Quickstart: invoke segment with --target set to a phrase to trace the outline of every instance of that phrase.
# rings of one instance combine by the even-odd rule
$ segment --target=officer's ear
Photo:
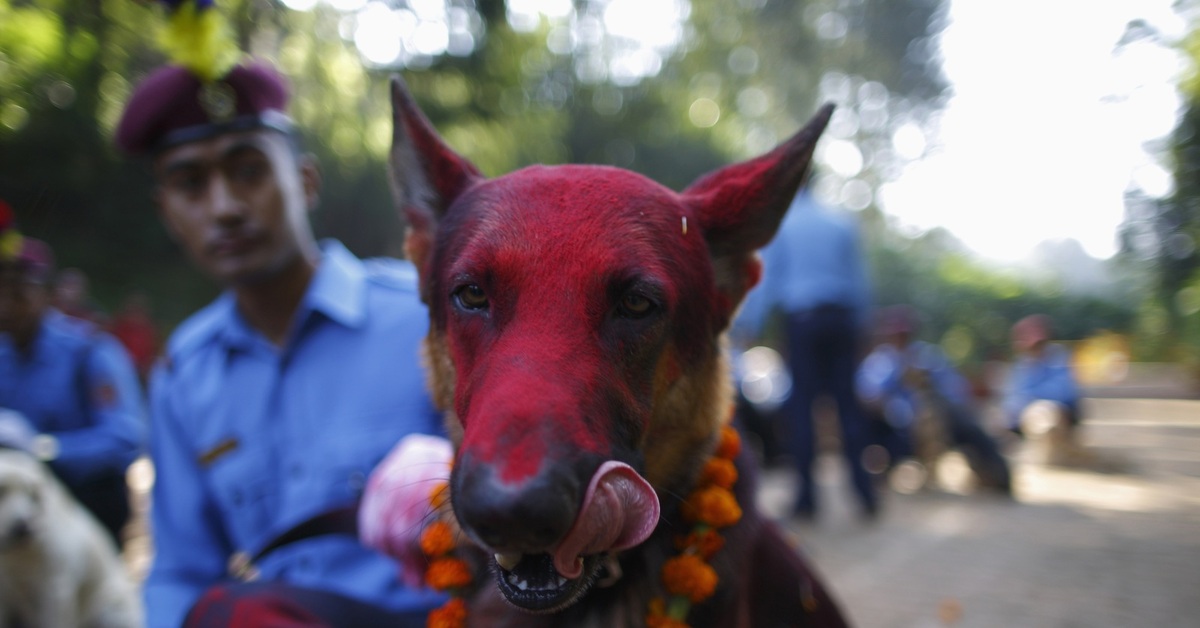
[[[313,153],[304,153],[297,156],[298,168],[306,200],[306,206],[309,212],[314,211],[318,205],[322,180],[319,163]]]

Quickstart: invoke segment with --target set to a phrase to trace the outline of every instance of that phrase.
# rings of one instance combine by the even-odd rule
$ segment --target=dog
[[[96,520],[82,508],[44,465],[26,452],[14,449],[0,449],[0,628],[19,627],[57,628],[138,628],[143,625],[142,611],[135,588],[110,538]]]
[[[757,250],[769,242],[808,172],[813,150],[834,109],[826,104],[803,130],[766,155],[711,172],[679,194],[629,170],[593,165],[533,166],[490,180],[446,145],[398,77],[392,80],[394,131],[390,160],[393,197],[407,224],[405,251],[417,269],[421,294],[432,320],[424,348],[434,401],[444,410],[455,453],[449,485],[453,518],[478,550],[472,591],[467,596],[468,626],[560,626],[605,628],[647,625],[647,609],[666,595],[660,574],[665,561],[676,554],[675,538],[689,529],[680,511],[731,412],[734,391],[723,336],[746,293],[762,276]],[[754,475],[748,450],[736,460],[740,475],[734,490],[745,515],[723,533],[726,545],[710,559],[719,583],[713,596],[691,607],[686,620],[696,627],[844,626],[841,610],[803,557],[774,524],[754,510]]]

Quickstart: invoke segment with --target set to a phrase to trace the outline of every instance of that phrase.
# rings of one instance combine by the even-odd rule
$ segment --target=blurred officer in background
[[[809,520],[816,515],[819,502],[813,470],[817,447],[812,406],[819,395],[828,395],[836,404],[843,450],[864,517],[873,518],[878,510],[875,487],[862,458],[869,441],[867,425],[854,390],[854,373],[865,342],[869,321],[870,288],[858,228],[852,216],[823,207],[814,200],[807,189],[802,189],[793,201],[775,238],[762,252],[765,273],[761,284],[749,293],[735,329],[734,337],[759,334],[770,311],[779,310],[785,318],[786,358],[793,379],[790,398],[784,403],[780,417],[786,420],[799,480],[793,514]]]
[[[983,428],[967,381],[936,345],[916,339],[918,315],[909,305],[898,305],[881,309],[878,314],[877,334],[880,341],[859,367],[857,378],[857,390],[874,425],[885,430],[883,440],[893,466],[929,445],[918,441],[922,438],[943,438],[945,447],[932,447],[936,450],[951,448],[961,450],[983,486],[1011,495],[1011,474],[1009,464],[1000,451],[998,444]],[[918,429],[922,420],[937,429],[927,430]]]
[[[21,415],[37,433],[30,448],[47,463],[81,503],[102,523],[119,548],[123,544],[122,531],[131,513],[125,471],[141,451],[145,436],[145,410],[143,397],[131,360],[119,342],[87,321],[66,316],[51,306],[50,282],[54,271],[53,255],[46,243],[19,234],[11,208],[0,200],[0,407]]]
[[[1048,316],[1036,314],[1021,319],[1012,326],[1011,337],[1016,359],[1005,386],[1002,406],[1009,428],[1021,434],[1027,427],[1042,432],[1058,424],[1071,432],[1080,422],[1080,393],[1071,363],[1070,354],[1063,346],[1051,342],[1051,324]],[[1035,417],[1049,413],[1048,420],[1030,419],[1030,413]]]

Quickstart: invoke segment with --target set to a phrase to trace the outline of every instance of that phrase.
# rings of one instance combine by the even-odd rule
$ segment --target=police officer
[[[792,510],[801,519],[814,519],[819,509],[818,488],[814,472],[817,445],[813,406],[818,396],[827,395],[836,403],[843,450],[864,519],[876,518],[879,506],[874,483],[862,459],[868,443],[868,427],[854,392],[854,375],[868,326],[871,288],[857,225],[851,216],[819,204],[805,188],[795,196],[774,240],[763,251],[763,283],[748,294],[734,332],[756,334],[773,308],[784,313],[788,365],[793,377],[791,393],[781,410],[790,427],[790,448],[796,460],[799,490]]]
[[[289,96],[285,80],[267,63],[248,60],[209,82],[181,66],[167,65],[151,73],[135,88],[118,125],[115,144],[127,155],[148,159],[155,181],[155,196],[163,225],[198,268],[227,289],[221,296],[180,325],[168,341],[165,358],[151,377],[151,454],[157,477],[152,496],[154,558],[144,590],[149,626],[262,626],[287,617],[293,626],[422,626],[427,610],[444,601],[437,593],[403,587],[395,561],[360,544],[354,534],[354,507],[369,473],[395,443],[410,432],[441,434],[441,422],[427,393],[418,355],[428,324],[411,264],[394,260],[359,260],[338,242],[315,240],[308,215],[316,207],[321,180],[314,160],[299,151],[296,133],[286,112]]]
[[[145,438],[145,410],[142,394],[131,360],[119,342],[90,323],[67,316],[51,307],[48,283],[53,271],[53,255],[46,243],[18,234],[10,207],[0,202],[0,285],[0,407],[19,414],[37,431],[30,448],[51,467],[72,493],[103,524],[119,548],[122,543],[122,531],[131,514],[125,472],[139,454]]]
[[[857,390],[874,427],[883,428],[883,438],[893,463],[914,453],[923,435],[916,434],[918,415],[927,411],[935,418],[936,433],[945,435],[946,444],[962,451],[983,487],[1011,496],[1011,470],[997,443],[983,428],[966,378],[960,374],[937,346],[915,338],[918,328],[918,315],[909,305],[896,305],[879,310],[878,331],[880,342],[863,361],[856,375]]]
[[[1018,434],[1024,435],[1024,431],[1043,432],[1054,428],[1065,432],[1064,436],[1071,436],[1080,421],[1080,390],[1071,362],[1070,354],[1065,347],[1051,342],[1051,319],[1043,314],[1033,314],[1016,321],[1011,330],[1012,344],[1016,358],[1004,388],[1001,405],[1008,427]]]

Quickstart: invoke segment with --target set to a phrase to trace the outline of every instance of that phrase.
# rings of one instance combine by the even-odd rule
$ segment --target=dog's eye
[[[621,316],[635,319],[644,318],[654,311],[654,303],[649,299],[637,293],[630,292],[625,294],[622,298],[618,307],[618,310]]]
[[[469,284],[459,288],[454,292],[453,297],[458,304],[465,309],[472,310],[482,310],[488,307],[489,301],[485,292],[477,284]]]

